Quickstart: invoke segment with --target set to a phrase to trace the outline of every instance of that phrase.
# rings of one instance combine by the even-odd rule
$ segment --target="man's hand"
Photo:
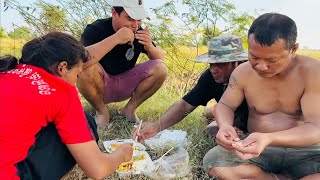
[[[252,133],[245,139],[244,140],[233,143],[232,145],[236,151],[237,154],[241,159],[246,160],[253,158],[258,157],[261,153],[271,142],[271,141],[267,133]]]
[[[142,30],[138,30],[135,35],[135,36],[139,43],[143,45],[145,50],[148,52],[151,51],[149,50],[155,47],[152,43],[152,38],[150,33],[149,30],[148,26],[146,26],[146,28]]]
[[[119,45],[120,44],[125,44],[129,42],[133,43],[134,39],[134,34],[131,29],[130,29],[126,27],[123,27],[120,29],[115,33],[116,39]]]
[[[230,151],[234,151],[234,146],[233,148],[232,144],[240,140],[238,135],[237,135],[236,131],[233,126],[227,125],[221,125],[223,126],[219,127],[219,130],[216,136],[216,142],[221,146]]]
[[[136,128],[134,133],[133,135],[133,139],[135,139],[138,135],[138,141],[143,143],[146,140],[144,139],[148,139],[154,137],[160,130],[160,129],[157,123],[143,123],[141,126],[140,132],[139,133],[137,128]]]
[[[116,150],[116,151],[120,151],[121,153],[122,155],[123,153],[124,161],[122,162],[126,162],[131,160],[132,159],[133,149],[133,144],[131,143],[123,143],[125,144],[121,144]]]

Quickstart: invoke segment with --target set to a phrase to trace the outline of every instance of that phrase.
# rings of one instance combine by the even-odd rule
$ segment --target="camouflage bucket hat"
[[[199,62],[208,63],[224,63],[229,62],[244,61],[248,60],[248,54],[245,50],[244,52],[242,41],[240,37],[233,35],[221,35],[223,36],[219,36],[212,39],[208,42],[208,53],[203,54],[196,57],[195,61]]]

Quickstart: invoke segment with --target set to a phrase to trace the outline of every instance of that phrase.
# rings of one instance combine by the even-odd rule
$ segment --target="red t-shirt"
[[[35,135],[50,122],[54,123],[64,144],[71,144],[87,142],[93,140],[85,116],[76,88],[63,80],[51,74],[40,68],[28,65],[18,65],[16,69],[11,70],[7,72],[0,72],[0,179],[5,180],[20,179],[17,175],[17,171],[15,164],[25,159],[29,149],[35,142]]]

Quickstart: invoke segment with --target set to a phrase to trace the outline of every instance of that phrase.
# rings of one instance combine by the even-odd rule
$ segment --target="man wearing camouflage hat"
[[[194,88],[180,100],[176,102],[167,110],[165,114],[160,117],[156,123],[143,123],[139,133],[135,132],[133,137],[139,136],[139,141],[142,142],[146,139],[153,137],[159,132],[170,127],[179,122],[190,113],[198,106],[201,105],[205,106],[212,99],[219,101],[228,83],[232,71],[242,62],[247,60],[247,52],[243,51],[242,41],[239,37],[232,35],[223,35],[211,39],[208,44],[208,53],[198,56],[195,60],[199,62],[209,63],[211,67],[202,74]],[[246,123],[248,114],[248,111],[245,100],[240,107],[235,112],[235,121],[234,125],[242,131],[247,132],[247,127]],[[211,134],[214,136],[218,129],[217,125],[214,122],[208,125],[208,130],[211,130]],[[211,111],[206,110],[205,117],[213,117],[213,107],[207,108],[211,110]]]

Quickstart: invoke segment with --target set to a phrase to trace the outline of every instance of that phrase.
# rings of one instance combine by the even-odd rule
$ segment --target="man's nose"
[[[211,72],[217,72],[219,69],[219,67],[215,65],[211,65],[210,68]]]
[[[133,23],[133,27],[136,27],[134,28],[139,27],[140,21],[139,20],[135,20]]]
[[[256,64],[255,67],[258,71],[265,71],[269,69],[268,65],[266,63],[260,62]]]

